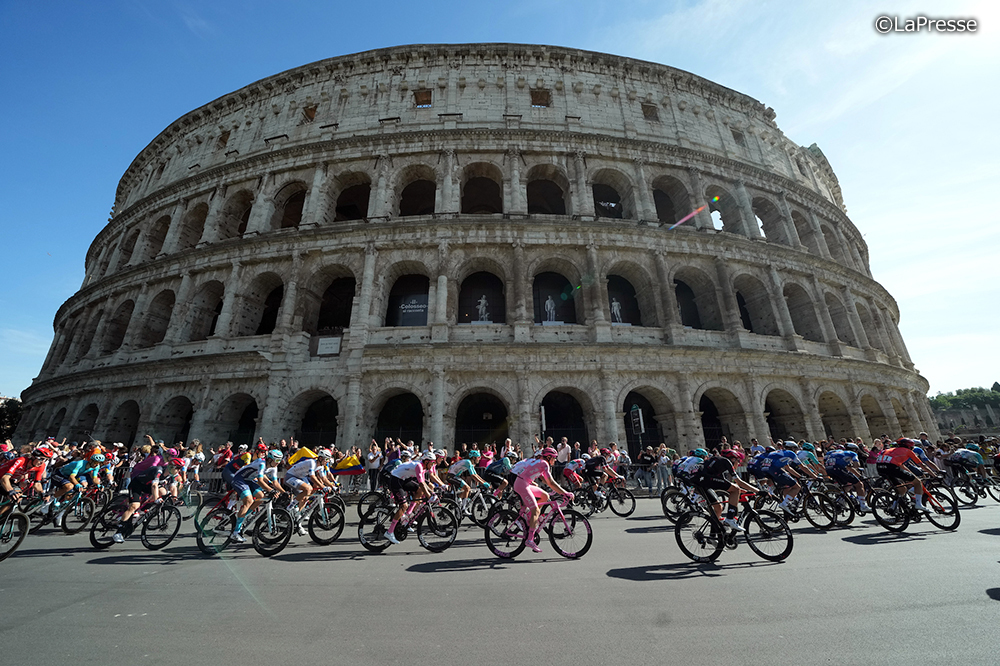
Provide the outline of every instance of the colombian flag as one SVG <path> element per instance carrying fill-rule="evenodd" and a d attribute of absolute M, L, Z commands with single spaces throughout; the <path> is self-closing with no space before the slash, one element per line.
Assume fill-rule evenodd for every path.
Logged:
<path fill-rule="evenodd" d="M 346 475 L 354 475 L 361 474 L 365 471 L 357 456 L 351 455 L 343 458 L 337 463 L 331 473 L 337 475 L 343 474 Z"/>

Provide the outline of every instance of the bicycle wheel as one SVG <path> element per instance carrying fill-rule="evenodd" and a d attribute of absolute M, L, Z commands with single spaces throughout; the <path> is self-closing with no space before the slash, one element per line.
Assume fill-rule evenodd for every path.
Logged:
<path fill-rule="evenodd" d="M 326 546 L 338 539 L 342 532 L 346 521 L 345 516 L 338 505 L 334 503 L 328 503 L 324 502 L 321 512 L 318 507 L 310 516 L 308 522 L 308 532 L 312 540 L 319 545 Z"/>
<path fill-rule="evenodd" d="M 149 513 L 142 524 L 141 537 L 141 543 L 147 550 L 158 550 L 167 546 L 177 536 L 182 520 L 181 513 L 176 506 L 163 504 Z"/>
<path fill-rule="evenodd" d="M 83 530 L 93 517 L 96 512 L 96 507 L 95 503 L 91 498 L 83 497 L 71 507 L 63 513 L 60 527 L 67 534 L 76 534 Z"/>
<path fill-rule="evenodd" d="M 854 521 L 856 514 L 854 504 L 846 493 L 842 491 L 834 495 L 831 499 L 831 506 L 834 512 L 834 525 L 838 527 L 845 527 L 849 525 Z"/>
<path fill-rule="evenodd" d="M 986 486 L 986 491 L 994 501 L 1000 502 L 1000 482 L 995 478 L 991 477 L 987 479 Z"/>
<path fill-rule="evenodd" d="M 4 560 L 16 551 L 28 533 L 30 526 L 30 519 L 23 513 L 16 510 L 11 505 L 0 524 L 0 561 Z"/>
<path fill-rule="evenodd" d="M 679 488 L 668 488 L 661 496 L 661 507 L 666 518 L 672 523 L 676 523 L 680 516 L 688 512 L 696 510 L 694 503 Z"/>
<path fill-rule="evenodd" d="M 804 513 L 808 522 L 816 528 L 822 530 L 826 530 L 832 527 L 835 521 L 835 510 L 832 505 L 832 501 L 824 494 L 816 494 L 808 491 L 802 501 L 804 502 Z"/>
<path fill-rule="evenodd" d="M 909 524 L 909 507 L 904 499 L 892 492 L 877 489 L 872 491 L 869 503 L 876 521 L 884 528 L 891 532 L 903 532 Z"/>
<path fill-rule="evenodd" d="M 588 552 L 593 540 L 592 530 L 588 519 L 579 512 L 571 509 L 563 509 L 563 519 L 556 514 L 546 528 L 552 548 L 560 555 L 570 559 L 577 559 Z"/>
<path fill-rule="evenodd" d="M 619 516 L 624 517 L 630 516 L 635 510 L 636 506 L 636 500 L 632 492 L 626 489 L 616 487 L 610 490 L 608 494 L 608 505 L 612 512 Z"/>
<path fill-rule="evenodd" d="M 92 522 L 89 537 L 91 543 L 94 548 L 101 550 L 105 549 L 114 544 L 113 536 L 119 529 L 122 517 L 128 505 L 126 499 L 125 503 L 119 502 L 113 502 L 100 512 Z"/>
<path fill-rule="evenodd" d="M 675 525 L 675 539 L 682 552 L 693 561 L 701 563 L 714 561 L 719 557 L 725 545 L 724 537 L 721 526 L 706 515 L 699 512 L 689 512 L 680 516 Z"/>
<path fill-rule="evenodd" d="M 181 496 L 185 507 L 191 508 L 191 515 L 196 514 L 204 501 L 201 491 L 196 489 L 187 489 Z"/>
<path fill-rule="evenodd" d="M 470 509 L 472 521 L 480 528 L 485 528 L 491 507 L 496 503 L 496 499 L 491 495 L 487 493 L 480 493 L 471 504 Z"/>
<path fill-rule="evenodd" d="M 346 502 L 339 493 L 333 493 L 335 494 L 330 494 L 325 497 L 324 503 L 329 504 L 333 504 L 339 508 L 342 514 L 346 515 Z"/>
<path fill-rule="evenodd" d="M 767 560 L 777 562 L 786 559 L 793 550 L 793 534 L 785 521 L 776 513 L 769 511 L 762 511 L 753 513 L 748 513 L 743 522 L 744 536 L 749 547 L 759 556 Z"/>
<path fill-rule="evenodd" d="M 363 517 L 358 526 L 358 535 L 361 545 L 369 551 L 378 553 L 384 551 L 390 544 L 387 538 L 388 526 L 392 519 L 393 512 L 387 506 L 376 506 Z"/>
<path fill-rule="evenodd" d="M 971 481 L 967 479 L 959 483 L 956 483 L 953 487 L 957 500 L 961 506 L 974 506 L 977 502 L 979 497 L 978 492 Z"/>
<path fill-rule="evenodd" d="M 358 501 L 357 508 L 359 519 L 364 519 L 368 513 L 378 506 L 388 506 L 390 503 L 389 499 L 382 491 L 369 491 L 360 497 Z"/>
<path fill-rule="evenodd" d="M 961 521 L 961 514 L 956 503 L 949 495 L 938 490 L 934 490 L 929 492 L 930 498 L 925 499 L 924 505 L 928 510 L 925 514 L 928 520 L 937 527 L 944 530 L 956 530 Z"/>
<path fill-rule="evenodd" d="M 485 536 L 487 547 L 495 556 L 505 559 L 513 559 L 524 550 L 527 533 L 527 526 L 524 520 L 515 512 L 504 510 L 500 510 L 491 514 L 485 529 Z"/>
<path fill-rule="evenodd" d="M 430 552 L 442 552 L 454 543 L 458 532 L 458 519 L 452 512 L 443 506 L 430 506 L 420 518 L 416 526 L 416 533 L 420 544 Z"/>
<path fill-rule="evenodd" d="M 236 516 L 232 511 L 223 506 L 208 512 L 200 523 L 196 523 L 196 542 L 199 549 L 207 555 L 214 555 L 225 549 L 230 543 L 232 539 L 232 534 L 236 524 Z"/>
<path fill-rule="evenodd" d="M 21 507 L 22 512 L 29 517 L 30 525 L 28 530 L 30 534 L 35 534 L 40 531 L 42 527 L 50 521 L 52 508 L 50 504 L 48 507 L 43 507 L 45 500 L 41 498 L 36 498 L 27 502 L 22 502 Z"/>
<path fill-rule="evenodd" d="M 269 518 L 266 512 L 255 522 L 252 533 L 253 548 L 263 557 L 270 557 L 279 553 L 287 546 L 294 530 L 294 522 L 289 512 L 285 509 L 272 506 Z M 343 514 L 341 513 L 341 521 L 343 521 Z"/>

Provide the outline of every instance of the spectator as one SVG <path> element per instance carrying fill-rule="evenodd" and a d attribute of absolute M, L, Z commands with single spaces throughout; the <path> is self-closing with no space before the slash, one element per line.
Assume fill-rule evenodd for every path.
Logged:
<path fill-rule="evenodd" d="M 638 454 L 636 458 L 637 472 L 636 476 L 639 482 L 640 488 L 644 481 L 647 488 L 647 493 L 651 495 L 654 475 L 654 466 L 657 461 L 652 445 L 648 445 L 642 450 Z"/>

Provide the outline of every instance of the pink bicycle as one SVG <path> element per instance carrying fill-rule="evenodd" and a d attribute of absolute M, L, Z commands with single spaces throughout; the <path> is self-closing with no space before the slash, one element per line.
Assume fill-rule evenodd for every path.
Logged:
<path fill-rule="evenodd" d="M 592 543 L 592 531 L 588 519 L 578 511 L 566 508 L 568 501 L 567 496 L 553 496 L 549 501 L 539 502 L 540 514 L 538 524 L 539 534 L 543 531 L 547 534 L 553 549 L 563 557 L 574 559 L 581 557 L 588 551 Z M 528 509 L 523 504 L 516 513 L 505 503 L 497 503 L 491 510 L 486 522 L 485 535 L 487 545 L 493 554 L 500 558 L 513 559 L 525 549 L 528 529 Z"/>

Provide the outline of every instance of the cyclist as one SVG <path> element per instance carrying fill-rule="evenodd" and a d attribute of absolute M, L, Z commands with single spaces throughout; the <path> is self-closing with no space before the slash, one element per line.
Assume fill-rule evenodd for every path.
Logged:
<path fill-rule="evenodd" d="M 159 502 L 166 493 L 160 482 L 161 478 L 173 474 L 184 462 L 176 457 L 167 461 L 165 466 L 156 465 L 148 467 L 137 475 L 132 477 L 128 489 L 130 503 L 124 514 L 116 532 L 112 538 L 115 543 L 122 543 L 135 530 L 131 519 L 140 506 L 144 495 L 149 495 L 155 502 Z"/>
<path fill-rule="evenodd" d="M 489 487 L 488 483 L 476 473 L 475 466 L 481 456 L 478 450 L 474 449 L 463 454 L 463 458 L 454 463 L 448 470 L 448 479 L 451 486 L 455 489 L 460 501 L 460 510 L 468 516 L 468 499 L 471 492 L 471 486 L 461 477 L 467 477 L 479 484 L 484 484 Z"/>
<path fill-rule="evenodd" d="M 800 442 L 798 446 L 797 457 L 800 463 L 808 469 L 812 471 L 817 477 L 822 476 L 823 468 L 815 454 L 815 448 L 813 444 L 806 442 Z"/>
<path fill-rule="evenodd" d="M 824 457 L 825 473 L 836 482 L 848 490 L 853 490 L 857 497 L 860 509 L 866 512 L 870 511 L 865 499 L 865 492 L 864 485 L 854 470 L 860 471 L 860 460 L 857 452 L 851 448 L 857 449 L 857 445 L 852 443 L 846 445 L 848 449 L 837 442 L 832 450 L 827 452 Z"/>
<path fill-rule="evenodd" d="M 546 502 L 550 499 L 548 493 L 533 483 L 538 477 L 542 477 L 555 493 L 567 495 L 571 502 L 573 498 L 573 494 L 566 491 L 551 477 L 550 467 L 557 458 L 557 450 L 547 445 L 538 452 L 537 457 L 525 459 L 512 467 L 511 473 L 515 475 L 514 489 L 521 498 L 524 505 L 528 510 L 528 533 L 526 545 L 536 552 L 542 552 L 537 543 L 537 529 L 540 512 L 538 501 Z"/>
<path fill-rule="evenodd" d="M 927 511 L 922 502 L 924 490 L 921 480 L 908 470 L 905 463 L 912 462 L 921 468 L 930 469 L 913 453 L 914 441 L 907 438 L 901 438 L 895 442 L 896 446 L 885 449 L 879 454 L 876 460 L 876 469 L 878 474 L 896 484 L 906 487 L 913 486 L 915 493 L 915 504 L 918 511 Z M 902 494 L 903 490 L 897 487 L 897 493 Z"/>
<path fill-rule="evenodd" d="M 296 516 L 300 515 L 303 510 L 310 495 L 317 489 L 324 487 L 324 483 L 317 473 L 317 460 L 319 456 L 307 447 L 303 447 L 298 450 L 298 461 L 286 470 L 284 478 L 285 484 L 296 496 L 298 502 Z M 300 536 L 306 533 L 305 528 L 299 523 L 296 528 Z"/>
<path fill-rule="evenodd" d="M 481 474 L 484 479 L 492 485 L 497 486 L 493 494 L 499 498 L 508 485 L 507 477 L 513 465 L 509 455 L 504 455 L 492 462 Z"/>
<path fill-rule="evenodd" d="M 699 473 L 693 478 L 693 485 L 697 492 L 709 502 L 712 506 L 717 518 L 726 526 L 739 531 L 744 531 L 736 519 L 739 507 L 740 490 L 744 490 L 757 493 L 757 488 L 739 479 L 736 475 L 731 460 L 721 455 L 710 455 L 705 448 L 694 449 L 693 455 L 702 461 Z M 729 506 L 724 520 L 722 516 L 722 502 L 715 493 L 716 490 L 727 492 Z"/>
<path fill-rule="evenodd" d="M 815 479 L 816 474 L 806 468 L 802 468 L 795 450 L 798 444 L 786 440 L 784 449 L 765 454 L 767 458 L 762 467 L 784 496 L 782 501 L 779 505 L 784 511 L 790 511 L 790 505 L 799 492 L 801 487 L 796 480 L 804 476 Z"/>
<path fill-rule="evenodd" d="M 82 458 L 69 463 L 54 471 L 51 478 L 52 482 L 52 487 L 61 486 L 62 492 L 57 492 L 54 506 L 58 509 L 58 499 L 73 489 L 86 488 L 88 484 L 88 478 L 96 485 L 101 484 L 99 475 L 106 459 L 102 453 L 94 453 L 88 458 Z"/>
<path fill-rule="evenodd" d="M 583 481 L 579 473 L 585 469 L 587 461 L 582 458 L 573 458 L 565 463 L 562 469 L 562 478 L 565 478 L 571 488 L 577 490 L 582 487 Z"/>
<path fill-rule="evenodd" d="M 390 473 L 388 484 L 388 489 L 400 504 L 388 527 L 387 538 L 391 543 L 398 544 L 399 542 L 394 533 L 396 525 L 404 515 L 408 517 L 417 504 L 408 501 L 409 495 L 413 495 L 415 499 L 432 496 L 432 490 L 425 480 L 425 468 L 421 461 L 413 461 L 411 452 L 403 448 L 400 452 L 400 462 Z"/>
<path fill-rule="evenodd" d="M 970 472 L 976 472 L 985 478 L 985 469 L 984 460 L 981 454 L 979 445 L 972 443 L 968 443 L 964 448 L 960 448 L 951 453 L 945 458 L 945 462 L 951 469 L 953 476 L 962 477 L 966 476 Z"/>
<path fill-rule="evenodd" d="M 424 468 L 424 474 L 426 482 L 432 486 L 432 489 L 439 489 L 444 490 L 447 486 L 438 475 L 436 465 L 439 458 L 446 455 L 444 451 L 431 449 L 422 454 L 419 459 Z"/>
<path fill-rule="evenodd" d="M 600 499 L 604 500 L 604 496 L 599 487 L 611 479 L 625 479 L 612 468 L 613 463 L 612 450 L 608 448 L 601 448 L 597 455 L 593 455 L 585 464 L 582 471 L 582 476 L 588 480 L 594 487 L 594 492 Z"/>
<path fill-rule="evenodd" d="M 22 495 L 19 484 L 22 480 L 34 477 L 33 488 L 41 496 L 43 492 L 42 482 L 48 463 L 57 456 L 53 450 L 47 447 L 36 447 L 27 455 L 18 456 L 13 459 L 0 464 L 0 487 L 15 503 Z"/>
<path fill-rule="evenodd" d="M 268 451 L 266 456 L 267 464 L 263 474 L 270 486 L 276 491 L 280 493 L 287 492 L 279 480 L 279 473 L 278 468 L 283 460 L 284 456 L 281 450 L 273 449 Z M 195 458 L 197 461 L 197 456 L 204 454 L 196 453 Z"/>

